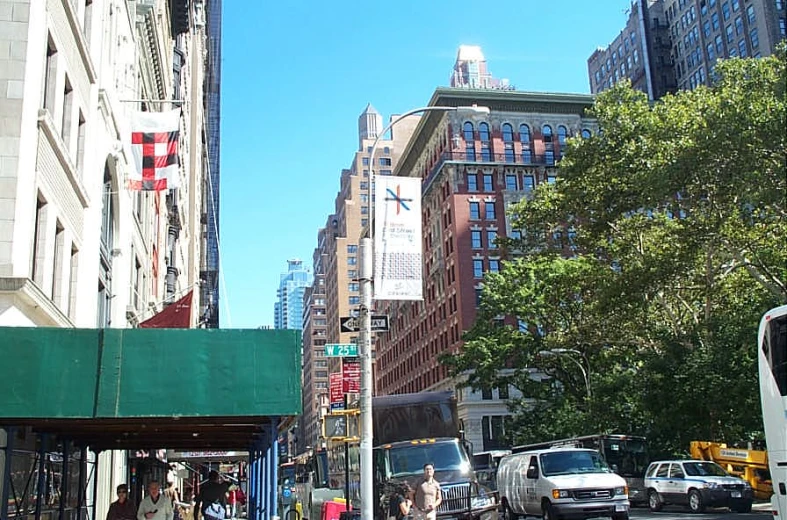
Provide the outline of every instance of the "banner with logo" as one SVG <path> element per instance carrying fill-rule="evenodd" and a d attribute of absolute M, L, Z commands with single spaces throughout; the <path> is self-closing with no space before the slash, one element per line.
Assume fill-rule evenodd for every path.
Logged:
<path fill-rule="evenodd" d="M 374 191 L 375 202 L 374 211 L 374 291 L 373 298 L 379 300 L 422 300 L 422 242 L 421 219 L 421 178 L 376 176 Z"/>
<path fill-rule="evenodd" d="M 344 409 L 343 380 L 342 372 L 329 373 L 329 391 L 330 403 L 329 407 L 331 411 Z"/>

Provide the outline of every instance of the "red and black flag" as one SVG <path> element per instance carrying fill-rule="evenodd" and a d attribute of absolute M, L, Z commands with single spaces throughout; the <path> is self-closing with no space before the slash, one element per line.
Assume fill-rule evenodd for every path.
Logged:
<path fill-rule="evenodd" d="M 136 168 L 130 175 L 128 185 L 131 190 L 157 191 L 175 188 L 179 186 L 179 174 L 178 145 L 181 108 L 164 112 L 136 112 L 132 113 L 131 130 L 131 145 Z"/>

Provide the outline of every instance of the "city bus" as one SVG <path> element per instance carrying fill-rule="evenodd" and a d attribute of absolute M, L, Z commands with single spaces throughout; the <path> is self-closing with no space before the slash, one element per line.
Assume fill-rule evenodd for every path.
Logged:
<path fill-rule="evenodd" d="M 648 454 L 646 438 L 641 436 L 613 434 L 598 434 L 576 437 L 514 447 L 512 453 L 557 447 L 575 447 L 593 449 L 601 453 L 609 466 L 619 475 L 625 479 L 629 488 L 629 499 L 632 504 L 647 504 L 647 495 L 644 488 L 644 475 L 650 461 Z"/>
<path fill-rule="evenodd" d="M 758 356 L 760 392 L 767 449 L 774 494 L 771 500 L 774 518 L 784 519 L 787 514 L 787 305 L 783 305 L 767 312 L 761 320 L 758 333 Z"/>

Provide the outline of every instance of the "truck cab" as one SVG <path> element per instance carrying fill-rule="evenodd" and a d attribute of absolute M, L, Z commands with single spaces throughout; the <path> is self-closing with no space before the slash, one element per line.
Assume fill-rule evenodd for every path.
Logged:
<path fill-rule="evenodd" d="M 458 438 L 427 438 L 388 443 L 374 448 L 375 502 L 376 518 L 387 518 L 389 501 L 397 485 L 405 480 L 414 489 L 421 483 L 424 472 L 424 465 L 433 463 L 435 470 L 435 478 L 441 485 L 443 500 L 437 511 L 438 518 L 453 518 L 470 515 L 475 518 L 486 520 L 495 520 L 497 503 L 491 490 L 477 482 L 468 454 Z"/>

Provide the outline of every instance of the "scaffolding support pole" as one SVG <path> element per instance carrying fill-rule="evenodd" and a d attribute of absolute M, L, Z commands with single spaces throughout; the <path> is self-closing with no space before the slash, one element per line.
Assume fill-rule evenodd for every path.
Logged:
<path fill-rule="evenodd" d="M 16 427 L 9 427 L 5 428 L 6 436 L 6 445 L 4 449 L 4 461 L 2 487 L 2 502 L 0 502 L 0 518 L 8 518 L 8 508 L 11 483 L 11 459 L 13 455 L 13 446 L 16 434 Z"/>

